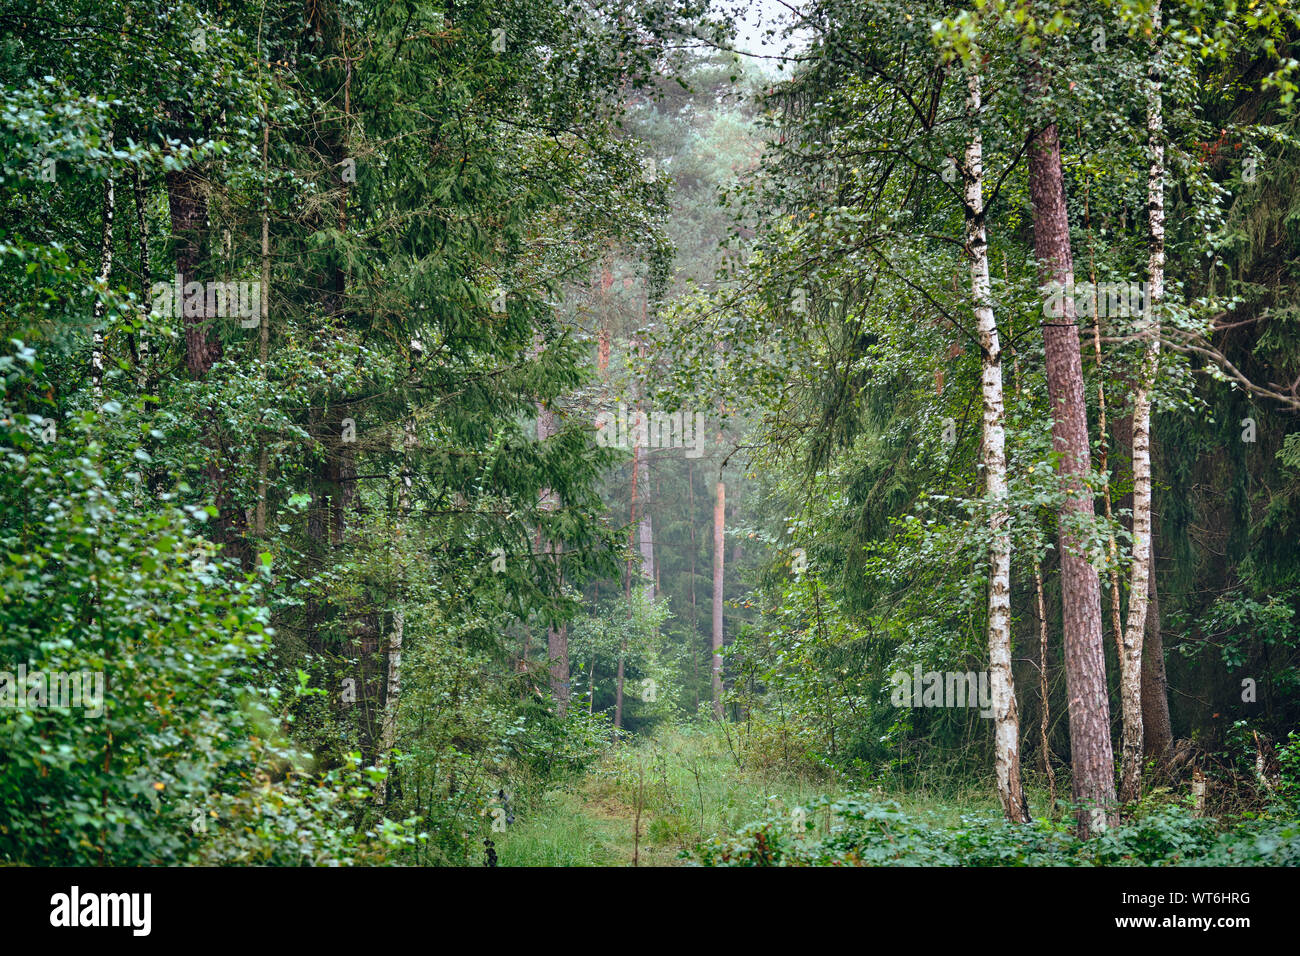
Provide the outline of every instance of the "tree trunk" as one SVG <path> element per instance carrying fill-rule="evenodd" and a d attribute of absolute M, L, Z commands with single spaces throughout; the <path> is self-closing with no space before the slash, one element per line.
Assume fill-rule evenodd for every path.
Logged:
<path fill-rule="evenodd" d="M 631 476 L 630 503 L 630 523 L 633 529 L 633 535 L 639 535 L 638 508 L 638 480 L 640 473 L 639 467 L 641 448 L 637 440 L 633 429 L 633 458 Z M 616 678 L 615 709 L 614 727 L 616 731 L 622 729 L 626 644 L 625 638 L 620 646 Z M 627 604 L 629 618 L 633 616 L 632 593 L 633 581 L 631 548 L 629 548 L 629 555 L 625 570 L 625 600 Z"/>
<path fill-rule="evenodd" d="M 638 528 L 642 580 L 645 584 L 645 594 L 648 606 L 654 602 L 658 588 L 658 576 L 654 556 L 654 544 L 652 518 L 649 506 L 651 498 L 651 489 L 649 471 L 649 447 L 638 459 L 640 496 L 640 522 Z M 645 364 L 647 353 L 644 341 L 638 341 L 638 353 Z M 642 298 L 642 321 L 644 326 L 646 319 L 646 299 Z M 642 411 L 642 416 L 648 416 L 650 412 Z"/>
<path fill-rule="evenodd" d="M 1108 409 L 1101 338 L 1101 321 L 1094 250 L 1089 189 L 1084 188 L 1085 220 L 1088 231 L 1089 255 L 1089 279 L 1091 283 L 1091 315 L 1093 319 L 1093 343 L 1096 373 L 1096 387 L 1098 402 L 1098 471 L 1109 479 L 1102 497 L 1107 523 L 1113 521 L 1112 485 L 1110 481 L 1110 443 L 1108 439 Z M 1108 576 L 1110 589 L 1110 609 L 1112 633 L 1117 653 L 1117 666 L 1121 666 L 1124 659 L 1121 590 L 1118 566 L 1118 548 L 1115 534 L 1107 533 L 1107 550 L 1109 558 Z M 1082 133 L 1080 128 L 1080 143 L 1082 143 Z"/>
<path fill-rule="evenodd" d="M 640 557 L 639 574 L 643 596 L 647 605 L 652 604 L 656 597 L 656 583 L 653 541 L 653 528 L 647 502 L 649 485 L 647 450 L 642 448 L 637 439 L 638 429 L 633 428 L 633 453 L 631 495 L 631 515 L 636 543 L 636 550 Z M 621 729 L 622 723 L 624 694 L 623 690 L 625 646 L 620 649 L 620 656 L 616 692 L 615 727 Z M 632 577 L 631 564 L 629 559 L 626 595 L 629 606 L 629 615 L 632 615 Z M 639 416 L 647 413 L 637 411 L 635 415 Z"/>
<path fill-rule="evenodd" d="M 617 664 L 616 677 L 615 712 L 614 727 L 616 731 L 622 729 L 622 719 L 625 671 L 625 645 L 620 650 Z"/>
<path fill-rule="evenodd" d="M 642 455 L 639 462 L 640 474 L 639 484 L 642 496 L 638 526 L 639 549 L 641 560 L 641 575 L 647 603 L 651 603 L 655 600 L 657 592 L 657 574 L 654 556 L 652 518 L 648 506 L 648 496 L 649 481 L 647 455 Z"/>
<path fill-rule="evenodd" d="M 1144 644 L 1142 656 L 1142 685 L 1141 690 L 1144 734 L 1143 743 L 1145 755 L 1163 759 L 1169 752 L 1173 741 L 1168 700 L 1168 691 L 1157 589 L 1154 545 L 1155 533 L 1153 516 L 1151 540 L 1153 544 L 1149 570 L 1149 589 Z"/>
<path fill-rule="evenodd" d="M 1110 475 L 1107 407 L 1105 381 L 1101 343 L 1099 310 L 1097 306 L 1098 298 L 1094 290 L 1093 300 L 1093 340 L 1097 379 L 1099 452 L 1099 471 L 1104 475 Z M 1110 590 L 1110 608 L 1112 631 L 1117 650 L 1117 662 L 1121 668 L 1124 657 L 1123 630 L 1121 614 L 1121 593 L 1118 566 L 1118 548 L 1115 534 L 1107 534 L 1107 545 L 1110 564 L 1108 571 Z M 1104 512 L 1108 522 L 1113 520 L 1113 507 L 1110 483 L 1107 483 L 1103 496 Z M 1097 287 L 1095 267 L 1090 267 L 1090 281 L 1095 291 Z"/>
<path fill-rule="evenodd" d="M 385 700 L 378 751 L 378 766 L 384 766 L 396 741 L 401 689 L 401 668 L 404 637 L 404 612 L 400 606 L 393 612 L 393 624 L 388 644 L 387 659 L 387 680 Z M 410 504 L 410 488 L 404 473 L 398 491 L 397 524 L 394 535 L 400 539 Z M 408 418 L 404 427 L 404 440 L 406 465 L 404 472 L 409 470 L 409 458 L 416 443 L 415 420 Z M 387 806 L 389 792 L 388 778 L 384 777 L 377 784 L 378 799 L 381 806 Z M 405 581 L 399 581 L 399 592 L 405 592 Z"/>
<path fill-rule="evenodd" d="M 379 766 L 384 767 L 388 762 L 389 755 L 396 742 L 398 714 L 401 690 L 401 663 L 404 638 L 404 613 L 401 609 L 394 611 L 392 629 L 389 639 L 387 658 L 387 681 L 385 703 L 378 750 Z M 378 803 L 382 806 L 387 806 L 389 796 L 388 777 L 384 776 L 377 784 Z"/>
<path fill-rule="evenodd" d="M 1055 820 L 1056 794 L 1056 780 L 1054 768 L 1051 761 L 1051 753 L 1049 733 L 1050 717 L 1050 693 L 1048 672 L 1049 654 L 1048 630 L 1041 565 L 1035 556 L 1033 568 L 1035 582 L 1037 614 L 1039 626 L 1040 667 L 1040 739 L 1044 769 L 1049 785 L 1049 799 L 1051 816 Z"/>
<path fill-rule="evenodd" d="M 1029 822 L 1030 818 L 1022 786 L 1019 756 L 1019 725 L 1012 670 L 1010 583 L 1011 542 L 1008 524 L 1002 364 L 1000 340 L 992 304 L 983 198 L 982 139 L 979 131 L 980 83 L 978 72 L 970 72 L 968 114 L 974 125 L 963 163 L 966 254 L 970 261 L 971 291 L 981 350 L 983 419 L 982 453 L 989 502 L 991 533 L 988 608 L 988 638 L 995 741 L 995 769 L 999 795 L 1008 821 Z"/>
<path fill-rule="evenodd" d="M 222 357 L 222 346 L 210 327 L 215 317 L 206 314 L 206 295 L 184 296 L 186 288 L 196 291 L 203 286 L 198 272 L 203 259 L 207 229 L 208 201 L 203 175 L 194 165 L 181 170 L 168 171 L 165 175 L 172 232 L 175 242 L 176 275 L 185 305 L 182 311 L 187 369 L 194 379 L 203 378 Z M 223 547 L 223 552 L 247 568 L 251 562 L 251 553 L 246 539 L 247 519 L 244 511 L 233 499 L 229 484 L 235 470 L 234 452 L 222 443 L 216 408 L 209 408 L 204 438 L 209 460 L 204 470 L 218 513 L 214 537 Z"/>
<path fill-rule="evenodd" d="M 1066 679 L 1069 707 L 1073 795 L 1075 803 L 1083 805 L 1078 818 L 1079 833 L 1084 837 L 1109 826 L 1114 804 L 1114 768 L 1101 622 L 1099 575 L 1068 525 L 1079 517 L 1088 520 L 1094 516 L 1094 503 L 1080 477 L 1089 470 L 1090 454 L 1079 340 L 1073 297 L 1062 293 L 1059 313 L 1044 323 L 1047 382 L 1052 410 L 1054 449 L 1061 455 L 1060 470 L 1072 492 L 1059 510 L 1059 530 Z M 1044 285 L 1055 282 L 1059 290 L 1073 287 L 1073 262 L 1070 247 L 1058 132 L 1054 122 L 1037 134 L 1030 150 L 1029 175 L 1033 217 L 1034 247 Z"/>
<path fill-rule="evenodd" d="M 202 174 L 192 165 L 180 170 L 169 171 L 165 174 L 173 236 L 176 242 L 176 270 L 182 287 L 200 281 L 197 271 L 202 258 L 207 225 L 207 201 Z M 211 317 L 187 314 L 183 318 L 187 369 L 194 378 L 202 378 L 222 356 L 220 341 L 209 336 Z"/>
<path fill-rule="evenodd" d="M 570 699 L 570 666 L 567 639 L 567 625 L 548 622 L 547 633 L 547 644 L 551 693 L 556 703 L 556 713 L 562 717 L 567 711 Z M 537 436 L 540 443 L 558 432 L 554 412 L 539 402 L 537 408 L 538 413 Z M 542 550 L 552 561 L 557 587 L 561 582 L 561 570 L 560 557 L 563 547 L 561 543 L 546 540 L 542 542 Z M 560 507 L 558 497 L 549 487 L 541 490 L 539 507 L 548 513 Z M 537 347 L 540 351 L 540 336 Z"/>
<path fill-rule="evenodd" d="M 712 688 L 714 717 L 720 722 L 723 718 L 722 689 L 723 660 L 722 656 L 723 640 L 723 614 L 725 523 L 725 483 L 718 480 L 716 487 L 713 532 L 713 582 L 712 605 Z"/>
<path fill-rule="evenodd" d="M 113 224 L 116 207 L 114 179 L 111 175 L 106 178 L 104 186 L 102 214 L 102 233 L 100 255 L 100 267 L 97 279 L 106 288 L 111 273 L 113 261 Z M 97 298 L 94 306 L 93 337 L 91 364 L 91 377 L 94 400 L 97 409 L 101 406 L 103 397 L 102 386 L 104 366 L 104 330 L 102 325 L 106 309 L 106 301 L 101 293 Z"/>
<path fill-rule="evenodd" d="M 136 354 L 137 368 L 137 386 L 142 393 L 149 387 L 150 344 L 148 325 L 153 307 L 152 298 L 151 265 L 148 243 L 148 227 L 146 211 L 147 194 L 143 178 L 138 168 L 133 171 L 133 190 L 136 210 L 138 253 L 141 287 L 141 323 Z"/>
<path fill-rule="evenodd" d="M 312 500 L 307 517 L 308 546 L 323 568 L 333 561 L 331 544 L 341 544 L 345 534 L 348 507 L 356 493 L 355 445 L 343 442 L 344 403 L 336 401 L 335 390 L 327 385 L 316 400 L 320 405 L 308 409 L 309 432 L 324 452 L 319 461 L 309 461 Z M 343 99 L 342 121 L 312 126 L 308 132 L 311 147 L 336 170 L 348 156 L 347 140 L 350 105 L 347 94 L 351 67 L 346 66 L 340 77 L 333 64 L 347 63 L 336 3 L 314 3 L 308 6 L 307 35 L 330 55 L 329 65 L 319 79 L 324 86 L 337 83 Z M 383 684 L 379 655 L 382 645 L 383 620 L 354 627 L 352 636 L 359 653 L 361 687 L 358 694 L 363 727 L 362 738 L 373 747 L 378 741 L 375 729 L 383 719 L 374 720 Z M 323 325 L 326 334 L 345 323 L 349 270 L 341 255 L 332 253 L 321 261 L 318 272 L 309 279 L 312 295 L 326 319 Z M 309 229 L 335 228 L 343 235 L 347 230 L 348 183 L 329 183 L 328 188 L 339 186 L 335 220 L 329 221 L 326 205 L 314 206 L 303 218 Z M 313 640 L 319 640 L 319 625 L 325 614 L 347 613 L 326 599 L 307 603 Z M 269 128 L 264 124 L 264 187 L 269 175 Z M 412 471 L 408 461 L 402 469 L 403 488 L 409 492 Z"/>
<path fill-rule="evenodd" d="M 1157 516 L 1153 506 L 1151 529 L 1151 559 L 1148 563 L 1147 618 L 1141 655 L 1141 721 L 1143 725 L 1143 754 L 1148 757 L 1166 757 L 1175 741 L 1169 715 L 1169 685 L 1165 672 L 1165 648 L 1160 625 L 1160 603 L 1157 599 L 1156 582 L 1156 560 Z M 1114 421 L 1114 449 L 1122 450 L 1127 462 L 1131 464 L 1134 427 L 1133 415 L 1122 415 Z M 1130 491 L 1118 501 L 1119 510 L 1132 514 L 1134 499 Z M 1152 463 L 1156 458 L 1156 439 L 1152 433 L 1151 447 Z M 1125 526 L 1132 531 L 1132 523 L 1129 519 Z M 1127 390 L 1135 390 L 1131 383 Z"/>
<path fill-rule="evenodd" d="M 1164 149 L 1162 139 L 1162 110 L 1159 32 L 1162 23 L 1158 0 L 1152 14 L 1154 54 L 1149 72 L 1146 94 L 1149 159 L 1148 200 L 1150 254 L 1148 272 L 1147 319 L 1145 331 L 1146 346 L 1134 400 L 1133 427 L 1133 539 L 1128 616 L 1124 637 L 1124 655 L 1121 672 L 1121 698 L 1123 711 L 1122 762 L 1120 799 L 1127 803 L 1140 797 L 1143 746 L 1142 677 L 1142 656 L 1148 608 L 1148 588 L 1151 575 L 1151 469 L 1150 446 L 1151 393 L 1158 370 L 1160 323 L 1159 310 L 1163 302 L 1165 253 L 1164 234 Z"/>
<path fill-rule="evenodd" d="M 698 714 L 699 706 L 698 637 L 698 619 L 696 581 L 697 550 L 694 501 L 694 479 L 692 462 L 687 458 L 688 496 L 688 506 L 691 562 L 690 567 L 690 589 L 691 621 L 690 628 L 693 708 L 692 715 Z"/>
<path fill-rule="evenodd" d="M 565 716 L 569 706 L 571 684 L 569 670 L 569 658 L 567 636 L 567 624 L 563 623 L 556 627 L 548 627 L 547 636 L 548 656 L 552 663 L 550 668 L 551 688 L 556 700 L 556 711 L 559 716 Z M 560 546 L 555 545 L 557 552 Z"/>
<path fill-rule="evenodd" d="M 262 378 L 266 379 L 269 345 L 269 295 L 270 273 L 269 224 L 269 125 L 263 115 L 261 243 L 261 268 L 259 354 Z M 269 452 L 266 436 L 262 435 L 259 440 L 257 495 L 254 529 L 258 536 L 264 535 L 266 526 L 266 502 L 268 487 Z"/>

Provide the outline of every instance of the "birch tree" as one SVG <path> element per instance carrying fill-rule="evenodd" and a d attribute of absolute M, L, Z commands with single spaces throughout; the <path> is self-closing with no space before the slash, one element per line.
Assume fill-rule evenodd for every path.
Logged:
<path fill-rule="evenodd" d="M 405 631 L 405 613 L 399 606 L 393 613 L 393 623 L 387 650 L 387 682 L 379 745 L 377 751 L 377 765 L 382 767 L 395 744 L 402 683 L 402 656 Z M 398 525 L 394 533 L 399 539 L 402 534 L 402 525 L 410 508 L 410 455 L 416 445 L 416 433 L 414 419 L 409 417 L 404 424 L 404 465 L 398 493 Z M 379 780 L 376 790 L 379 805 L 387 805 L 389 792 L 387 775 Z"/>
<path fill-rule="evenodd" d="M 1129 605 L 1123 644 L 1121 675 L 1122 732 L 1122 763 L 1120 797 L 1126 803 L 1139 797 L 1143 741 L 1142 684 L 1142 655 L 1148 605 L 1148 584 L 1152 571 L 1151 457 L 1150 452 L 1152 391 L 1159 365 L 1160 308 L 1164 297 L 1165 244 L 1164 239 L 1164 159 L 1160 54 L 1161 7 L 1156 0 L 1151 19 L 1153 54 L 1145 87 L 1149 163 L 1148 184 L 1149 245 L 1147 313 L 1142 335 L 1145 341 L 1143 360 L 1134 396 L 1132 462 L 1134 479 L 1132 560 L 1130 568 Z"/>
<path fill-rule="evenodd" d="M 112 174 L 105 179 L 102 213 L 102 233 L 100 255 L 100 266 L 97 278 L 102 290 L 94 305 L 93 339 L 91 363 L 92 390 L 96 408 L 101 406 L 103 397 L 102 384 L 104 368 L 104 331 L 103 324 L 106 307 L 104 295 L 113 266 L 113 222 L 116 208 L 114 179 Z"/>
<path fill-rule="evenodd" d="M 719 722 L 723 719 L 722 689 L 722 673 L 724 569 L 725 536 L 725 483 L 719 480 L 716 485 L 713 530 L 712 630 L 712 691 L 714 716 Z"/>
<path fill-rule="evenodd" d="M 964 190 L 965 252 L 970 265 L 971 292 L 981 351 L 983 426 L 982 456 L 990 513 L 988 620 L 987 625 L 995 739 L 995 769 L 999 797 L 1008 820 L 1027 823 L 1030 818 L 1022 788 L 1019 755 L 1019 726 L 1011 663 L 1010 540 L 1007 506 L 1008 489 L 1005 444 L 1005 423 L 1001 347 L 992 303 L 983 194 L 983 163 L 979 116 L 981 105 L 980 75 L 974 64 L 969 68 L 967 114 L 973 126 L 962 164 Z"/>

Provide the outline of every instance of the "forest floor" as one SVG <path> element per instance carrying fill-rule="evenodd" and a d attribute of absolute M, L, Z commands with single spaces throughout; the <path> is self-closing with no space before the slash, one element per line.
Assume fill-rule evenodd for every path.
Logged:
<path fill-rule="evenodd" d="M 686 866 L 689 852 L 698 842 L 735 833 L 742 825 L 762 818 L 770 808 L 785 814 L 825 796 L 838 797 L 848 792 L 827 774 L 793 774 L 763 767 L 743 766 L 732 753 L 737 741 L 714 728 L 670 728 L 642 741 L 620 745 L 570 788 L 550 792 L 541 805 L 496 839 L 499 866 Z M 971 792 L 952 799 L 922 792 L 906 794 L 876 791 L 908 808 L 956 820 L 966 810 L 997 806 L 992 793 Z M 830 822 L 808 817 L 821 828 Z"/>

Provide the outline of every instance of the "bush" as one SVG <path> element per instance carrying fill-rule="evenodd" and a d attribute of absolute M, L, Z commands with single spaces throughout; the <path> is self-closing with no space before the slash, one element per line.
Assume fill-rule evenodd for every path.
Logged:
<path fill-rule="evenodd" d="M 20 347 L 16 355 L 0 357 L 5 392 L 0 406 L 0 599 L 0 725 L 0 861 L 17 865 L 133 865 L 214 862 L 340 863 L 363 851 L 371 861 L 410 830 L 389 824 L 372 835 L 338 827 L 349 805 L 368 796 L 364 781 L 303 776 L 307 759 L 282 747 L 277 695 L 269 670 L 270 631 L 258 574 L 243 574 L 221 560 L 199 533 L 209 514 L 201 508 L 176 506 L 167 495 L 143 508 L 112 486 L 131 484 L 96 439 L 97 416 L 60 424 L 60 435 L 46 442 L 40 416 L 16 413 L 11 396 L 42 372 L 31 351 Z M 54 699 L 51 687 L 84 678 L 81 696 Z M 136 467 L 149 458 L 137 448 Z"/>
<path fill-rule="evenodd" d="M 789 815 L 771 814 L 742 828 L 736 838 L 712 840 L 697 849 L 696 861 L 712 866 L 861 866 L 884 865 L 975 866 L 1070 866 L 1295 865 L 1300 862 L 1300 822 L 1266 819 L 1244 820 L 1223 831 L 1213 820 L 1195 817 L 1189 808 L 1175 803 L 1162 806 L 1089 841 L 1078 840 L 1063 825 L 1044 820 L 1016 826 L 993 814 L 967 814 L 956 827 L 934 826 L 904 813 L 897 803 L 856 796 L 837 801 L 820 800 L 807 809 L 807 824 L 800 833 Z M 829 833 L 814 833 L 819 808 L 829 807 L 834 820 Z"/>

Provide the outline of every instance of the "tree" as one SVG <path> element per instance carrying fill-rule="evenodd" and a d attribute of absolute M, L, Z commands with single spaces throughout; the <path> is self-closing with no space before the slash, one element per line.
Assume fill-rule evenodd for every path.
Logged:
<path fill-rule="evenodd" d="M 1157 0 L 1151 15 L 1153 56 L 1146 91 L 1146 110 L 1150 164 L 1148 176 L 1148 214 L 1150 238 L 1147 305 L 1150 315 L 1142 334 L 1146 343 L 1134 399 L 1133 424 L 1133 545 L 1129 592 L 1129 610 L 1123 638 L 1123 658 L 1121 664 L 1121 695 L 1123 719 L 1120 799 L 1127 803 L 1140 797 L 1143 744 L 1142 663 L 1149 600 L 1148 587 L 1153 574 L 1151 495 L 1151 395 L 1159 365 L 1160 324 L 1159 311 L 1164 301 L 1165 244 L 1164 239 L 1164 200 L 1165 178 L 1162 122 L 1160 57 L 1161 3 Z"/>
<path fill-rule="evenodd" d="M 1047 381 L 1052 413 L 1054 448 L 1060 456 L 1059 472 L 1068 482 L 1069 493 L 1058 510 L 1066 677 L 1069 706 L 1073 797 L 1081 806 L 1077 825 L 1084 836 L 1107 828 L 1114 803 L 1114 770 L 1101 624 L 1099 575 L 1081 545 L 1080 522 L 1094 517 L 1093 499 L 1083 479 L 1090 470 L 1090 453 L 1079 338 L 1073 296 L 1058 294 L 1059 309 L 1053 310 L 1044 324 Z M 1034 135 L 1029 152 L 1029 183 L 1033 217 L 1034 253 L 1041 271 L 1042 284 L 1050 291 L 1072 288 L 1074 279 L 1057 124 L 1051 121 Z"/>
<path fill-rule="evenodd" d="M 970 262 L 971 296 L 981 349 L 983 424 L 982 456 L 990 514 L 988 637 L 995 743 L 995 768 L 999 795 L 1007 818 L 1013 822 L 1029 822 L 1030 817 L 1022 786 L 1019 757 L 1019 722 L 1012 671 L 1011 603 L 1010 598 L 1011 537 L 1008 530 L 1006 465 L 1001 345 L 991 297 L 983 192 L 983 161 L 979 121 L 981 106 L 979 67 L 968 66 L 968 116 L 973 126 L 962 164 L 966 229 L 966 254 Z"/>
<path fill-rule="evenodd" d="M 715 719 L 721 721 L 723 717 L 723 662 L 722 651 L 724 644 L 723 622 L 724 596 L 725 522 L 726 494 L 724 481 L 717 481 L 716 486 L 713 519 L 712 635 L 712 658 L 711 662 L 713 711 Z"/>

